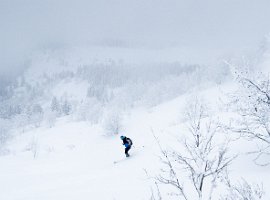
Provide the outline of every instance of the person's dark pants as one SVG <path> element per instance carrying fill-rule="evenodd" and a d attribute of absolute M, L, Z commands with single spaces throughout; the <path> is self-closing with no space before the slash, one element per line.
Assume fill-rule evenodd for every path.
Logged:
<path fill-rule="evenodd" d="M 125 153 L 127 157 L 129 156 L 128 152 L 131 148 L 131 146 L 129 146 L 125 148 Z"/>

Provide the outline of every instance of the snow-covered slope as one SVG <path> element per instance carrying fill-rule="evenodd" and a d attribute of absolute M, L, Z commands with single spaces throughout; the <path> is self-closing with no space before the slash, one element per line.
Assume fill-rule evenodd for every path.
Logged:
<path fill-rule="evenodd" d="M 153 132 L 159 139 L 164 148 L 178 145 L 176 138 L 180 137 L 185 120 L 183 110 L 188 99 L 192 98 L 192 95 L 184 95 L 150 109 L 135 109 L 126 114 L 123 123 L 123 129 L 121 133 L 133 139 L 134 146 L 130 152 L 131 158 L 125 158 L 124 151 L 119 135 L 115 136 L 107 136 L 99 125 L 92 125 L 86 122 L 75 122 L 66 117 L 60 118 L 53 128 L 40 127 L 21 134 L 10 141 L 8 147 L 11 154 L 0 157 L 1 174 L 0 183 L 0 199 L 7 200 L 57 200 L 61 199 L 72 200 L 100 199 L 125 200 L 149 199 L 151 195 L 151 190 L 154 186 L 154 180 L 149 178 L 158 174 L 161 167 L 159 159 L 160 151 L 153 136 Z M 263 168 L 255 165 L 252 161 L 251 157 L 241 154 L 231 167 L 231 172 L 236 180 L 243 177 L 250 182 L 258 182 L 263 181 L 266 194 L 265 199 L 269 199 L 270 179 L 270 171 L 268 167 Z M 212 105 L 219 105 L 219 101 L 225 91 L 232 91 L 233 85 L 225 85 L 217 87 L 200 92 Z M 232 148 L 240 153 L 247 151 L 250 147 L 241 142 L 241 148 L 238 143 Z M 212 113 L 220 110 L 220 117 L 225 109 L 215 106 Z M 169 199 L 175 199 L 172 195 Z"/>

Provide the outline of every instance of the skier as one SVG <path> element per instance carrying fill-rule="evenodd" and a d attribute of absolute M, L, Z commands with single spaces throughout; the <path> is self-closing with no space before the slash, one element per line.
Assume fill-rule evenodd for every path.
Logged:
<path fill-rule="evenodd" d="M 132 144 L 133 144 L 131 139 L 125 136 L 120 136 L 120 138 L 123 142 L 123 144 L 125 147 L 125 153 L 126 157 L 129 157 L 130 155 L 129 156 L 128 152 L 131 148 Z"/>

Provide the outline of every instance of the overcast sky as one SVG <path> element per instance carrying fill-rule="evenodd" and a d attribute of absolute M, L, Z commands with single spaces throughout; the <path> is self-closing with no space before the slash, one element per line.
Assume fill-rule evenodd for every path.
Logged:
<path fill-rule="evenodd" d="M 247 48 L 255 48 L 265 35 L 270 32 L 270 0 L 84 0 L 0 0 L 0 74 L 7 69 L 17 70 L 29 55 L 32 51 L 38 51 L 43 48 L 50 48 L 82 45 L 104 45 L 105 41 L 117 41 L 122 45 L 153 48 L 159 47 L 188 46 L 195 49 L 200 48 L 222 50 L 231 50 Z"/>

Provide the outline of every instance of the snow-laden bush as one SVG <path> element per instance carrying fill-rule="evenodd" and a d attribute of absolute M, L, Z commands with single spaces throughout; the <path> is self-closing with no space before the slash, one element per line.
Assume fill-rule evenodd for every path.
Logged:
<path fill-rule="evenodd" d="M 54 111 L 52 111 L 48 109 L 44 114 L 44 118 L 45 126 L 49 126 L 47 127 L 52 128 L 55 124 L 57 117 L 57 113 Z"/>
<path fill-rule="evenodd" d="M 115 135 L 119 135 L 117 134 L 121 133 L 123 127 L 122 124 L 122 116 L 120 111 L 116 109 L 114 110 L 110 110 L 109 112 L 105 113 L 102 124 L 105 131 L 105 134 L 110 136 Z"/>
<path fill-rule="evenodd" d="M 93 124 L 99 123 L 102 117 L 104 109 L 99 101 L 95 98 L 86 98 L 84 101 L 80 102 L 78 106 L 77 111 L 75 114 L 75 118 L 78 120 L 88 121 Z"/>

